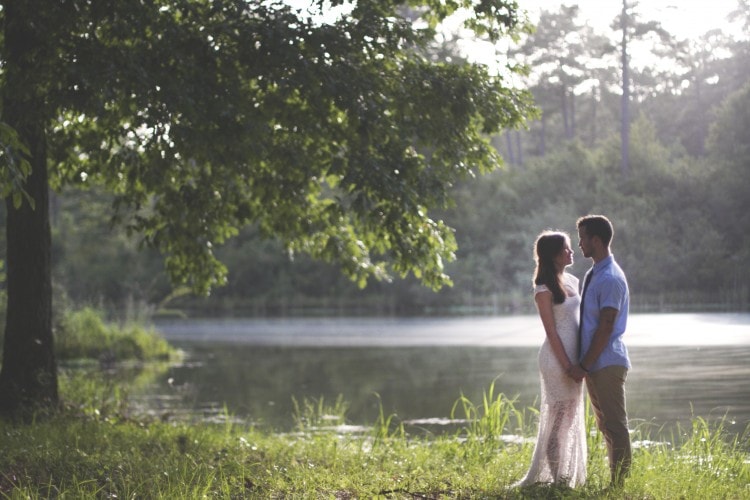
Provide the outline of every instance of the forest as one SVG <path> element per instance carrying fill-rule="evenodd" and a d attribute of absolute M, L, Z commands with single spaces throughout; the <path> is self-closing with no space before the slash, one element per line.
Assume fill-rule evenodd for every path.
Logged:
<path fill-rule="evenodd" d="M 368 279 L 365 287 L 344 275 L 339 264 L 324 262 L 289 248 L 254 223 L 214 250 L 227 269 L 227 281 L 205 297 L 170 282 L 158 250 L 144 243 L 143 237 L 111 222 L 112 195 L 81 182 L 51 193 L 52 271 L 55 307 L 95 305 L 119 315 L 178 314 L 197 316 L 472 314 L 528 313 L 534 305 L 530 298 L 533 241 L 540 231 L 550 228 L 568 231 L 576 248 L 575 218 L 588 213 L 605 213 L 615 224 L 613 252 L 630 279 L 633 309 L 641 311 L 748 310 L 750 301 L 750 8 L 741 0 L 732 22 L 738 31 L 713 30 L 694 40 L 678 40 L 665 31 L 656 20 L 641 20 L 635 7 L 628 39 L 631 47 L 647 48 L 650 61 L 630 59 L 627 114 L 623 117 L 622 32 L 599 33 L 580 20 L 578 7 L 563 6 L 556 12 L 543 12 L 534 31 L 523 35 L 503 56 L 510 62 L 529 66 L 526 82 L 539 112 L 523 126 L 492 136 L 492 143 L 504 158 L 504 168 L 456 182 L 451 188 L 452 205 L 430 215 L 456 231 L 455 259 L 444 267 L 453 284 L 434 290 L 412 275 Z M 447 37 L 435 57 L 460 57 L 456 38 Z M 577 251 L 573 273 L 581 277 L 589 265 Z M 627 141 L 627 162 L 623 162 L 623 141 Z"/>

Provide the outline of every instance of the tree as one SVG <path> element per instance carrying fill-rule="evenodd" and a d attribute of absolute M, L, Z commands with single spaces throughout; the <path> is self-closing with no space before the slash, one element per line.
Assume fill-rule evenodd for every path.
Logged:
<path fill-rule="evenodd" d="M 741 88 L 750 78 L 750 0 L 737 0 L 737 6 L 735 10 L 731 12 L 728 18 L 729 21 L 739 26 L 742 35 L 739 40 L 731 41 L 729 45 L 730 50 L 735 63 L 728 77 L 731 81 L 731 86 L 735 89 Z"/>
<path fill-rule="evenodd" d="M 623 8 L 620 18 L 620 22 L 622 34 L 621 53 L 622 81 L 621 128 L 621 171 L 623 175 L 627 175 L 629 171 L 629 145 L 630 123 L 630 85 L 628 45 L 628 23 L 627 0 L 623 0 Z"/>
<path fill-rule="evenodd" d="M 533 33 L 525 37 L 520 45 L 509 52 L 512 56 L 521 58 L 528 67 L 533 68 L 534 74 L 529 80 L 529 86 L 543 111 L 540 123 L 538 152 L 542 155 L 546 154 L 547 144 L 552 143 L 553 133 L 548 133 L 551 116 L 559 116 L 560 135 L 566 142 L 578 137 L 577 123 L 580 121 L 577 115 L 578 102 L 577 98 L 584 90 L 582 86 L 600 78 L 603 74 L 596 64 L 615 49 L 606 37 L 596 34 L 590 26 L 580 23 L 578 6 L 562 6 L 557 12 L 543 11 Z"/>
<path fill-rule="evenodd" d="M 746 85 L 727 99 L 718 110 L 717 119 L 711 128 L 708 143 L 708 150 L 711 168 L 712 181 L 711 186 L 714 221 L 721 234 L 729 235 L 723 248 L 726 260 L 733 263 L 733 276 L 745 285 L 750 274 L 747 270 L 747 263 L 750 259 L 750 238 L 747 233 L 750 229 L 750 216 L 748 212 L 748 186 L 750 186 L 750 110 L 750 85 Z"/>
<path fill-rule="evenodd" d="M 562 120 L 564 138 L 569 139 L 573 138 L 574 132 L 573 99 L 572 90 L 582 79 L 584 72 L 582 56 L 585 49 L 581 34 L 584 30 L 577 22 L 579 7 L 562 6 L 559 13 L 543 11 L 535 31 L 526 37 L 523 43 L 510 54 L 523 56 L 525 64 L 540 71 L 539 80 L 535 85 L 541 98 L 549 93 L 547 109 L 559 109 Z M 545 90 L 545 86 L 552 87 Z"/>
<path fill-rule="evenodd" d="M 721 68 L 728 64 L 726 47 L 730 44 L 727 34 L 720 30 L 716 29 L 707 32 L 699 38 L 679 41 L 671 47 L 666 47 L 659 53 L 661 69 L 654 71 L 651 87 L 652 97 L 647 110 L 651 119 L 658 123 L 663 138 L 679 137 L 682 146 L 692 155 L 699 156 L 705 155 L 705 141 L 712 116 L 712 110 L 725 98 L 728 92 L 725 88 L 731 80 L 727 77 L 731 72 Z"/>
<path fill-rule="evenodd" d="M 162 0 L 98 2 L 78 0 L 2 2 L 2 121 L 6 124 L 3 186 L 7 209 L 7 279 L 8 307 L 0 388 L 0 407 L 5 413 L 55 407 L 58 398 L 51 326 L 48 189 L 72 184 L 104 186 L 115 195 L 112 220 L 142 234 L 145 243 L 162 251 L 172 281 L 204 294 L 225 279 L 226 268 L 215 258 L 212 247 L 225 241 L 245 225 L 254 224 L 267 236 L 279 236 L 290 252 L 305 252 L 321 259 L 340 262 L 344 272 L 364 286 L 368 278 L 412 273 L 434 289 L 449 283 L 443 264 L 452 258 L 456 246 L 450 227 L 429 217 L 429 209 L 450 202 L 449 188 L 455 180 L 498 167 L 500 160 L 486 139 L 487 134 L 518 124 L 531 108 L 528 93 L 510 87 L 480 64 L 436 64 L 424 55 L 440 23 L 460 6 L 472 9 L 466 25 L 494 42 L 513 33 L 523 24 L 510 1 L 408 2 L 422 8 L 424 24 L 414 24 L 400 17 L 396 1 L 360 0 L 332 21 L 273 2 L 237 0 Z M 309 10 L 323 14 L 326 2 L 316 0 Z"/>
<path fill-rule="evenodd" d="M 641 41 L 652 44 L 655 38 L 666 44 L 671 43 L 671 36 L 655 21 L 640 22 L 639 17 L 636 12 L 638 2 L 633 2 L 629 4 L 627 0 L 623 0 L 621 13 L 612 24 L 612 29 L 621 31 L 621 40 L 620 49 L 621 53 L 622 89 L 620 125 L 621 145 L 621 174 L 626 177 L 630 171 L 629 160 L 631 114 L 631 87 L 633 78 L 631 74 L 632 70 L 630 58 L 630 53 L 634 42 Z"/>

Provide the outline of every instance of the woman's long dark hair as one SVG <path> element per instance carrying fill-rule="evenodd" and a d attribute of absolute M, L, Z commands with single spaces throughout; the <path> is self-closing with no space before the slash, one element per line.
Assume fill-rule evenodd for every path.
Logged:
<path fill-rule="evenodd" d="M 544 231 L 537 239 L 535 243 L 535 255 L 536 267 L 534 275 L 534 285 L 544 285 L 550 290 L 553 295 L 553 303 L 558 304 L 565 302 L 566 294 L 561 283 L 562 273 L 558 274 L 554 260 L 565 247 L 569 240 L 569 236 L 563 232 L 549 231 Z"/>

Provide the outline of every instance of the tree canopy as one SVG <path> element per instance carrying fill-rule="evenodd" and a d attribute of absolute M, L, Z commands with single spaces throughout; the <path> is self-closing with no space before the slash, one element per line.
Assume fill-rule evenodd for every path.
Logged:
<path fill-rule="evenodd" d="M 478 64 L 436 62 L 427 55 L 438 25 L 459 8 L 469 9 L 465 25 L 492 42 L 525 28 L 513 1 L 407 2 L 422 22 L 403 17 L 400 2 L 369 0 L 352 1 L 350 11 L 329 22 L 280 2 L 233 0 L 161 0 L 97 2 L 87 0 L 6 2 L 2 3 L 2 139 L 4 144 L 2 191 L 7 201 L 8 310 L 3 365 L 0 374 L 0 407 L 6 410 L 57 399 L 51 328 L 50 246 L 47 190 L 71 184 L 102 186 L 114 194 L 113 220 L 143 235 L 145 242 L 161 250 L 171 279 L 204 294 L 225 279 L 226 269 L 214 256 L 214 248 L 252 222 L 263 234 L 280 238 L 289 250 L 340 263 L 344 272 L 362 284 L 369 278 L 412 273 L 432 288 L 451 283 L 443 265 L 454 257 L 455 241 L 450 227 L 430 217 L 430 210 L 450 203 L 450 187 L 459 179 L 496 168 L 502 162 L 486 137 L 502 128 L 518 126 L 531 110 L 529 95 Z M 327 2 L 317 1 L 308 10 L 323 14 Z"/>
<path fill-rule="evenodd" d="M 59 103 L 50 156 L 58 168 L 55 181 L 102 183 L 117 194 L 116 215 L 166 254 L 168 271 L 180 282 L 188 282 L 201 291 L 224 279 L 225 268 L 214 258 L 212 249 L 249 222 L 259 223 L 265 233 L 282 238 L 292 250 L 343 262 L 345 272 L 359 280 L 386 274 L 390 263 L 398 273 L 418 272 L 431 287 L 448 283 L 441 261 L 450 259 L 454 241 L 447 227 L 429 218 L 428 207 L 445 204 L 449 184 L 474 170 L 490 171 L 500 162 L 483 134 L 518 123 L 528 108 L 525 93 L 506 88 L 482 66 L 434 64 L 424 54 L 433 34 L 395 15 L 395 6 L 385 2 L 358 2 L 349 15 L 323 25 L 281 4 L 238 2 L 149 2 L 135 9 L 129 2 L 106 6 L 85 2 L 79 10 L 66 9 L 73 25 L 65 35 L 71 46 L 64 78 L 57 80 Z M 505 16 L 502 30 L 516 27 L 516 20 Z M 433 14 L 439 20 L 450 11 Z"/>
<path fill-rule="evenodd" d="M 620 37 L 615 31 L 607 37 L 579 23 L 566 6 L 558 14 L 542 15 L 533 36 L 522 36 L 521 52 L 530 66 L 529 84 L 543 113 L 542 120 L 529 122 L 529 130 L 511 132 L 515 143 L 492 138 L 512 165 L 479 179 L 456 182 L 451 194 L 456 206 L 432 215 L 456 229 L 457 260 L 445 266 L 455 285 L 434 293 L 411 278 L 385 283 L 373 282 L 363 291 L 339 276 L 340 269 L 297 255 L 291 262 L 278 240 L 262 240 L 257 226 L 249 226 L 216 253 L 229 268 L 228 283 L 207 300 L 183 295 L 168 304 L 190 314 L 258 315 L 320 313 L 411 314 L 465 312 L 529 312 L 528 285 L 532 266 L 529 245 L 543 227 L 556 227 L 575 231 L 571 221 L 591 210 L 609 214 L 618 226 L 615 249 L 629 276 L 635 310 L 747 310 L 746 243 L 743 237 L 747 211 L 746 154 L 745 100 L 742 88 L 747 78 L 747 37 L 729 30 L 719 36 L 714 30 L 687 42 L 671 39 L 645 60 L 634 54 L 633 132 L 631 139 L 631 177 L 624 180 L 619 173 L 620 63 L 614 48 Z M 86 261 L 95 249 L 85 248 L 89 233 L 79 230 L 74 237 L 60 238 L 56 277 L 73 300 L 103 302 L 123 311 L 132 298 L 157 308 L 170 293 L 154 256 L 135 255 L 116 234 L 109 251 L 128 261 L 131 273 L 103 264 L 92 270 Z M 66 218 L 55 229 L 65 236 L 91 222 L 75 205 L 91 199 L 68 191 L 58 201 L 65 204 Z M 445 47 L 431 56 L 452 55 L 450 39 Z M 524 147 L 523 154 L 510 154 L 506 147 Z M 572 271 L 581 274 L 586 263 L 581 260 Z M 576 84 L 563 92 L 565 81 Z"/>

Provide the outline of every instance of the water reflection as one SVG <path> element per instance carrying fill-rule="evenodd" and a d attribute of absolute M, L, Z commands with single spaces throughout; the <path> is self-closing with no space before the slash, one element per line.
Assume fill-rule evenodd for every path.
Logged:
<path fill-rule="evenodd" d="M 539 386 L 536 357 L 542 334 L 535 317 L 433 320 L 306 320 L 193 322 L 163 327 L 168 338 L 188 352 L 187 363 L 173 368 L 146 394 L 151 411 L 178 414 L 193 411 L 209 417 L 227 410 L 230 414 L 281 431 L 292 427 L 293 399 L 322 398 L 333 403 L 340 394 L 349 404 L 348 420 L 355 425 L 375 423 L 381 401 L 386 414 L 395 414 L 401 420 L 445 422 L 460 394 L 479 404 L 484 390 L 495 380 L 495 391 L 517 399 L 518 407 L 538 406 Z M 628 404 L 632 425 L 688 424 L 693 415 L 716 419 L 728 414 L 736 432 L 741 432 L 750 421 L 750 364 L 750 315 L 641 315 L 632 320 L 630 346 L 634 367 L 628 378 Z"/>

